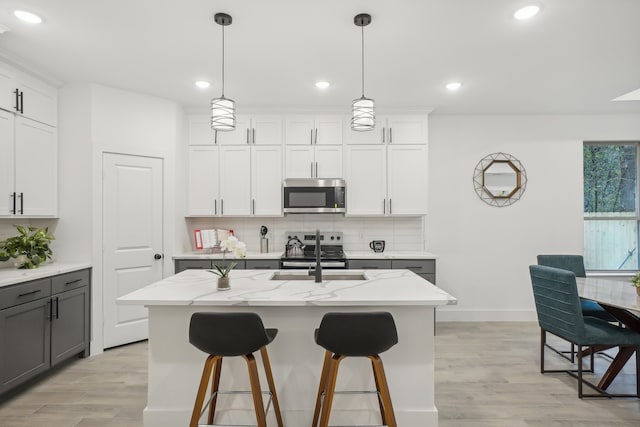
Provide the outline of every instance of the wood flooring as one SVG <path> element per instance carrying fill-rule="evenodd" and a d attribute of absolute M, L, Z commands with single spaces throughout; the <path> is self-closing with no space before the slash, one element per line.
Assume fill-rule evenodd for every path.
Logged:
<path fill-rule="evenodd" d="M 540 374 L 538 357 L 539 331 L 536 323 L 504 322 L 442 323 L 438 324 L 436 340 L 436 404 L 439 411 L 440 427 L 607 427 L 640 426 L 640 399 L 577 399 L 576 380 L 564 374 Z M 22 392 L 0 402 L 0 427 L 142 427 L 142 411 L 146 403 L 146 378 L 147 346 L 145 341 L 109 350 L 98 356 L 73 361 Z M 617 391 L 632 392 L 635 388 L 635 367 L 632 359 L 612 386 Z M 549 368 L 569 366 L 552 352 L 547 352 L 546 361 Z M 596 356 L 596 376 L 605 370 L 608 362 L 603 356 Z"/>

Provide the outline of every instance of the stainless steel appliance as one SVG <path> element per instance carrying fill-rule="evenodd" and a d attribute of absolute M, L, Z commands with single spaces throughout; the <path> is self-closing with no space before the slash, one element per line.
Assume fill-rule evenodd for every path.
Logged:
<path fill-rule="evenodd" d="M 316 266 L 316 232 L 286 232 L 287 242 L 285 250 L 280 259 L 280 269 L 308 269 Z M 320 264 L 323 269 L 347 269 L 347 260 L 343 250 L 343 234 L 340 232 L 320 232 Z"/>
<path fill-rule="evenodd" d="M 283 191 L 284 213 L 342 213 L 346 212 L 345 179 L 292 178 L 284 180 Z"/>

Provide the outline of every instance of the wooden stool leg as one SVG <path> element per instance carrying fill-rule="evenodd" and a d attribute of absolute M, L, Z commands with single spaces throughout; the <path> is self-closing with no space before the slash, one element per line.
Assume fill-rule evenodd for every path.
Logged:
<path fill-rule="evenodd" d="M 332 353 L 326 350 L 325 353 L 323 365 L 320 378 L 319 385 L 314 413 L 313 419 L 311 427 L 317 427 L 319 419 L 320 412 L 322 400 L 322 396 L 326 389 L 326 386 L 329 368 L 331 361 Z"/>
<path fill-rule="evenodd" d="M 320 419 L 320 427 L 328 427 L 328 423 L 333 399 L 334 395 L 339 364 L 345 357 L 341 355 L 334 355 L 331 359 L 327 376 L 327 381 Z"/>
<path fill-rule="evenodd" d="M 378 373 L 375 367 L 374 361 L 371 356 L 370 356 L 374 378 L 376 387 L 377 395 L 381 416 L 382 424 L 387 426 L 387 419 L 384 405 L 382 399 L 381 391 L 380 386 L 380 381 L 378 377 Z"/>
<path fill-rule="evenodd" d="M 279 427 L 283 427 L 283 423 L 276 391 L 275 384 L 273 378 L 271 367 L 268 355 L 266 346 L 261 348 L 260 352 L 262 358 L 269 389 L 271 393 L 272 397 L 274 410 L 277 421 Z"/>
<path fill-rule="evenodd" d="M 247 362 L 250 381 L 251 389 L 257 421 L 257 427 L 267 427 L 263 401 L 261 391 L 260 383 L 255 359 L 252 354 L 247 354 L 243 356 Z"/>
<path fill-rule="evenodd" d="M 217 393 L 219 389 L 219 385 L 223 358 L 222 356 L 216 356 L 212 379 L 211 395 L 212 396 L 209 408 L 208 419 L 208 424 L 213 424 L 213 422 L 217 400 Z"/>
<path fill-rule="evenodd" d="M 380 387 L 380 393 L 384 407 L 384 411 L 386 419 L 386 425 L 389 427 L 397 427 L 389 390 L 382 362 L 379 356 L 375 355 L 376 356 L 369 356 L 372 361 L 373 368 L 376 372 Z"/>
<path fill-rule="evenodd" d="M 198 423 L 204 400 L 208 386 L 209 377 L 211 376 L 211 373 L 215 359 L 215 356 L 210 356 L 206 360 L 204 366 L 203 371 L 200 382 L 195 401 L 191 419 L 189 426 L 192 427 L 198 427 Z"/>

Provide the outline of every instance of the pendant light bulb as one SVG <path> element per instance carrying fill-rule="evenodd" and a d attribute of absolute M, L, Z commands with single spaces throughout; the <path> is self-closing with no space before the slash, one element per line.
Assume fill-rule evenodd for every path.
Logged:
<path fill-rule="evenodd" d="M 371 16 L 368 14 L 359 14 L 354 17 L 354 25 L 361 27 L 361 33 L 362 47 L 361 51 L 362 73 L 362 94 L 360 98 L 353 100 L 352 105 L 352 112 L 351 129 L 355 131 L 369 131 L 375 129 L 375 110 L 374 99 L 366 98 L 364 94 L 364 27 L 371 23 Z"/>
<path fill-rule="evenodd" d="M 232 23 L 232 19 L 230 15 L 223 13 L 216 13 L 214 17 L 215 22 L 222 27 L 222 92 L 220 97 L 211 100 L 211 129 L 218 131 L 233 131 L 236 127 L 235 101 L 229 99 L 224 96 L 224 85 L 225 57 L 224 28 Z"/>

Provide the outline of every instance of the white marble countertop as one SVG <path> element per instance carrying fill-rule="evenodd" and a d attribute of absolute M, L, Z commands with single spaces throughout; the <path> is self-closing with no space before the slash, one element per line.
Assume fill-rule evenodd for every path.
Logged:
<path fill-rule="evenodd" d="M 216 276 L 207 270 L 187 270 L 118 298 L 117 303 L 152 306 L 183 306 L 187 305 L 220 306 L 240 305 L 249 306 L 303 306 L 307 305 L 322 306 L 374 306 L 378 305 L 427 306 L 452 305 L 458 303 L 454 297 L 408 270 L 397 269 L 393 270 L 324 270 L 322 283 L 317 284 L 312 280 L 269 280 L 276 270 L 232 270 L 231 275 L 231 290 L 216 291 Z M 367 280 L 331 280 L 331 274 L 347 274 L 363 273 Z M 307 270 L 282 270 L 286 274 L 307 274 Z"/>
<path fill-rule="evenodd" d="M 345 251 L 347 259 L 438 259 L 437 255 L 428 252 L 418 251 L 389 251 L 378 253 L 371 251 Z M 207 253 L 202 252 L 197 252 L 178 254 L 174 255 L 172 259 L 222 259 L 222 253 Z M 285 250 L 277 252 L 262 253 L 253 251 L 248 251 L 245 259 L 279 259 Z M 226 259 L 235 259 L 231 255 L 227 254 Z"/>
<path fill-rule="evenodd" d="M 38 268 L 34 269 L 0 268 L 0 287 L 2 287 L 29 281 L 48 277 L 92 267 L 90 264 L 67 264 L 55 262 L 44 264 Z"/>

